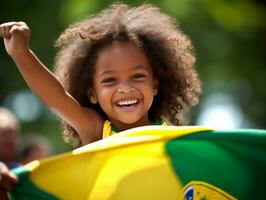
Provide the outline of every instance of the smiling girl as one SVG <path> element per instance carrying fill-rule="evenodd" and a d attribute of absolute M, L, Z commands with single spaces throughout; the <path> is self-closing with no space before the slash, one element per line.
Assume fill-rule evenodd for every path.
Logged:
<path fill-rule="evenodd" d="M 72 143 L 74 147 L 87 144 L 111 135 L 117 132 L 136 127 L 154 124 L 167 124 L 184 125 L 186 121 L 185 114 L 189 107 L 196 104 L 201 90 L 201 85 L 194 67 L 195 59 L 191 42 L 179 29 L 174 19 L 163 13 L 156 7 L 147 4 L 137 7 L 130 8 L 124 4 L 114 4 L 96 15 L 70 26 L 62 34 L 57 41 L 59 52 L 56 58 L 55 75 L 46 68 L 29 48 L 30 28 L 23 22 L 8 22 L 0 25 L 0 36 L 4 38 L 4 42 L 7 53 L 11 56 L 29 87 L 41 101 L 61 118 L 65 129 L 64 134 L 65 140 Z M 0 199 L 7 199 L 6 191 L 10 190 L 15 181 L 13 175 L 2 165 L 0 172 L 2 178 L 0 182 Z"/>
<path fill-rule="evenodd" d="M 182 126 L 185 122 L 184 114 L 188 107 L 197 103 L 202 88 L 197 74 L 193 66 L 195 61 L 190 40 L 180 31 L 173 18 L 161 12 L 158 8 L 151 5 L 145 5 L 131 8 L 123 4 L 115 4 L 98 14 L 73 25 L 64 31 L 57 41 L 59 52 L 56 58 L 55 75 L 44 66 L 29 48 L 30 31 L 25 22 L 9 22 L 0 25 L 0 33 L 3 38 L 7 52 L 15 62 L 23 77 L 31 89 L 40 100 L 63 120 L 65 129 L 64 133 L 66 141 L 71 141 L 76 146 L 84 145 L 103 138 L 117 132 L 144 125 L 170 123 Z"/>

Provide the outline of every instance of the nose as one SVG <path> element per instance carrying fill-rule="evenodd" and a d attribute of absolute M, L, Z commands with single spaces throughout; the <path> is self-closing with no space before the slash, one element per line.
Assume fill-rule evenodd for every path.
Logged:
<path fill-rule="evenodd" d="M 129 93 L 134 91 L 135 90 L 133 86 L 132 88 L 132 86 L 129 82 L 125 81 L 123 82 L 122 82 L 118 85 L 117 92 L 124 93 Z"/>

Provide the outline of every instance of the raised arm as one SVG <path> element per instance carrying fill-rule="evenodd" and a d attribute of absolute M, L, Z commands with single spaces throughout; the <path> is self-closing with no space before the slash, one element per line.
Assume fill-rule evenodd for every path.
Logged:
<path fill-rule="evenodd" d="M 9 54 L 14 61 L 26 82 L 36 96 L 48 107 L 52 110 L 60 117 L 72 126 L 78 132 L 82 142 L 84 144 L 88 143 L 98 138 L 101 131 L 102 120 L 98 113 L 91 109 L 86 109 L 80 106 L 78 102 L 70 95 L 66 92 L 60 83 L 56 78 L 41 62 L 34 54 L 29 47 L 30 30 L 24 22 L 9 22 L 0 25 L 0 35 L 4 38 L 4 42 L 7 53 Z"/>

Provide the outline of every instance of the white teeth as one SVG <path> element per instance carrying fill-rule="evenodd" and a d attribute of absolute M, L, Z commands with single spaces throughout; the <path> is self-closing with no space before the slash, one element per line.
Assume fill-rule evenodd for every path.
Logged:
<path fill-rule="evenodd" d="M 119 101 L 117 104 L 121 106 L 125 106 L 135 104 L 139 101 L 137 100 L 129 100 L 125 101 Z"/>

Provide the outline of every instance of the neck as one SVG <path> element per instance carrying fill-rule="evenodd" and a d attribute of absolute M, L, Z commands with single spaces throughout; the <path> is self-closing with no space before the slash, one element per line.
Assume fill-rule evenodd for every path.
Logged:
<path fill-rule="evenodd" d="M 122 131 L 127 130 L 133 128 L 139 127 L 141 126 L 152 125 L 152 123 L 149 119 L 145 117 L 146 118 L 142 118 L 136 122 L 131 124 L 126 124 L 121 122 L 114 119 L 110 119 L 110 120 L 112 124 L 119 132 Z"/>

